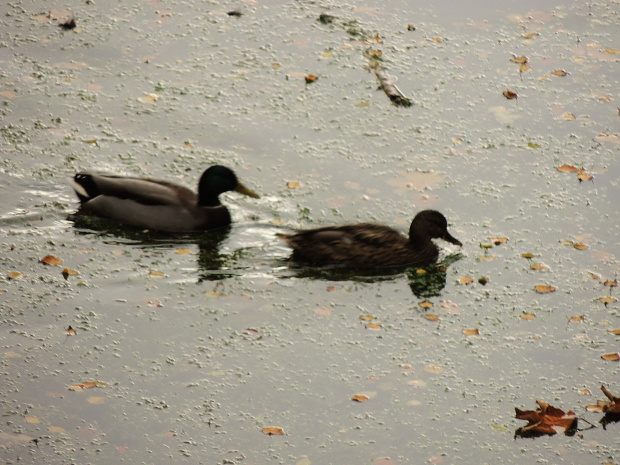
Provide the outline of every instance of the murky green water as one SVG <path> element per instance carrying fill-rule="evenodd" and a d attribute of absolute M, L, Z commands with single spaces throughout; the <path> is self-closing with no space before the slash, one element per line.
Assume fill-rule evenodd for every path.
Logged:
<path fill-rule="evenodd" d="M 0 134 L 1 328 L 0 463 L 293 463 L 297 464 L 510 463 L 618 463 L 618 423 L 575 434 L 514 441 L 514 431 L 525 423 L 514 419 L 514 407 L 533 409 L 538 398 L 597 424 L 602 415 L 584 409 L 602 398 L 601 383 L 620 396 L 618 363 L 602 361 L 601 354 L 618 352 L 619 304 L 604 305 L 598 299 L 611 293 L 587 271 L 612 279 L 618 274 L 619 122 L 620 38 L 616 4 L 474 2 L 463 5 L 391 2 L 385 6 L 303 2 L 221 4 L 214 2 L 71 2 L 56 6 L 25 1 L 0 6 Z M 256 200 L 225 195 L 236 222 L 226 231 L 201 237 L 170 237 L 71 221 L 77 203 L 67 181 L 80 168 L 159 177 L 194 186 L 203 169 L 214 162 L 229 165 L 263 198 Z M 331 223 L 377 221 L 406 231 L 415 211 L 430 207 L 445 213 L 464 255 L 426 285 L 415 271 L 380 277 L 331 275 L 287 267 L 288 250 L 275 237 L 276 232 Z M 414 105 L 406 109 L 392 105 L 368 68 L 367 50 L 382 50 L 382 64 Z M 556 171 L 563 163 L 586 169 L 594 180 L 579 182 L 576 174 Z M 108 385 L 73 393 L 69 385 L 96 380 Z M 78 28 L 63 32 L 57 23 L 73 13 Z M 509 241 L 485 251 L 478 246 L 499 235 Z M 59 268 L 38 263 L 48 253 L 64 260 Z M 510 58 L 525 55 L 532 70 L 521 72 Z M 283 437 L 263 435 L 266 425 L 284 428 Z M 555 285 L 556 293 L 536 294 L 535 284 Z M 331 25 L 318 22 L 321 12 L 335 16 Z M 547 272 L 530 270 L 531 263 L 547 264 Z M 369 395 L 367 403 L 351 402 L 352 395 Z M 509 88 L 520 96 L 510 101 L 501 94 Z M 63 266 L 79 272 L 64 280 Z M 478 328 L 479 336 L 465 336 L 462 330 Z M 307 74 L 318 75 L 318 81 L 306 86 Z M 581 251 L 561 241 L 587 245 Z M 380 329 L 367 328 L 369 315 Z M 241 17 L 226 14 L 240 7 Z"/>

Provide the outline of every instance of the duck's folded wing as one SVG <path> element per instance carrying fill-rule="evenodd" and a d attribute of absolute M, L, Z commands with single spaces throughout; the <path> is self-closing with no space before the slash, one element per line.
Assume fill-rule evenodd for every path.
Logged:
<path fill-rule="evenodd" d="M 84 172 L 77 174 L 74 179 L 74 184 L 78 184 L 82 189 L 82 193 L 75 186 L 74 188 L 83 202 L 84 192 L 89 196 L 85 200 L 91 200 L 98 196 L 103 196 L 133 201 L 140 204 L 152 206 L 161 205 L 179 206 L 187 202 L 196 202 L 196 196 L 191 190 L 173 183 L 164 181 L 146 178 L 121 177 L 110 175 L 103 175 Z"/>

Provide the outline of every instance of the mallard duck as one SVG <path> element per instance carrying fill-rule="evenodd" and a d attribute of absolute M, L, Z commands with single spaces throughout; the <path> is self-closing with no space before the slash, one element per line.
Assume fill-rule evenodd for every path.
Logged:
<path fill-rule="evenodd" d="M 234 172 L 227 167 L 216 165 L 204 171 L 199 181 L 197 194 L 185 187 L 168 181 L 154 179 L 100 174 L 85 171 L 76 174 L 71 183 L 81 203 L 77 215 L 86 214 L 110 219 L 138 227 L 170 232 L 195 232 L 224 227 L 231 223 L 231 217 L 227 207 L 220 203 L 219 196 L 222 192 L 235 191 L 257 199 L 259 195 L 239 182 Z"/>
<path fill-rule="evenodd" d="M 404 237 L 401 233 L 392 228 L 378 224 L 368 223 L 332 226 L 300 231 L 292 234 L 278 234 L 293 250 L 292 258 L 314 265 L 336 265 L 359 268 L 378 268 L 408 266 L 419 266 L 431 263 L 437 259 L 439 251 L 431 239 L 440 238 L 458 246 L 463 245 L 447 231 L 447 221 L 443 214 L 434 210 L 425 210 L 418 213 L 412 221 L 409 232 L 409 238 Z"/>

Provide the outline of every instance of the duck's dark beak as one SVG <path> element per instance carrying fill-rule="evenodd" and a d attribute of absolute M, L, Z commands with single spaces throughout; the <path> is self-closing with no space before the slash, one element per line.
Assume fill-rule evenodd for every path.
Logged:
<path fill-rule="evenodd" d="M 458 240 L 452 236 L 451 236 L 449 232 L 446 232 L 444 236 L 442 236 L 442 239 L 455 245 L 462 246 L 462 243 Z"/>
<path fill-rule="evenodd" d="M 235 191 L 253 198 L 260 198 L 259 194 L 248 188 L 241 183 L 239 182 L 234 190 Z"/>

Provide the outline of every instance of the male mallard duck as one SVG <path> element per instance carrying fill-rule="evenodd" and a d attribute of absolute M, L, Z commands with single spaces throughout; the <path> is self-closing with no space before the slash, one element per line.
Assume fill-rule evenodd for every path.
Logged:
<path fill-rule="evenodd" d="M 223 166 L 216 165 L 205 170 L 201 176 L 198 186 L 198 194 L 185 187 L 167 181 L 148 178 L 127 177 L 81 172 L 74 176 L 72 186 L 82 204 L 76 214 L 87 214 L 110 219 L 135 226 L 169 232 L 195 232 L 224 227 L 231 223 L 231 217 L 227 207 L 220 203 L 219 196 L 222 192 L 235 191 L 258 199 L 258 194 L 243 185 L 232 170 Z"/>
<path fill-rule="evenodd" d="M 357 268 L 377 268 L 407 266 L 418 266 L 431 263 L 438 257 L 439 251 L 431 238 L 440 238 L 454 244 L 461 246 L 461 242 L 454 238 L 447 230 L 447 220 L 439 211 L 425 210 L 418 213 L 411 223 L 408 239 L 393 228 L 377 224 L 367 223 L 325 227 L 300 231 L 293 234 L 278 234 L 293 250 L 293 258 L 314 265 L 338 265 Z"/>

